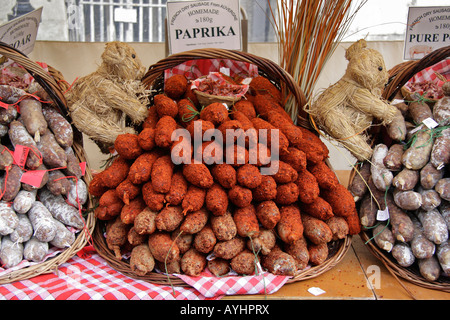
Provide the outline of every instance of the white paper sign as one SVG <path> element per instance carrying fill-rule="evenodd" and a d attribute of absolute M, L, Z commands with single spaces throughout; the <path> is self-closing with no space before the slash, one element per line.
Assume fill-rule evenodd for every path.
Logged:
<path fill-rule="evenodd" d="M 384 221 L 388 220 L 390 216 L 389 214 L 389 210 L 387 206 L 386 207 L 384 210 L 379 210 L 377 211 L 377 215 L 376 219 L 379 221 Z"/>
<path fill-rule="evenodd" d="M 34 47 L 40 22 L 41 21 L 42 7 L 41 7 L 31 12 L 16 18 L 6 23 L 0 27 L 0 41 L 8 44 L 19 50 L 25 54 L 30 54 Z"/>
<path fill-rule="evenodd" d="M 404 52 L 404 60 L 417 60 L 422 58 L 436 49 L 450 45 L 450 7 L 434 7 L 409 7 Z"/>
<path fill-rule="evenodd" d="M 226 49 L 241 50 L 241 32 L 240 9 L 239 0 L 212 0 L 210 1 L 169 1 L 167 4 L 167 27 L 170 54 L 196 49 L 205 48 L 219 48 Z"/>

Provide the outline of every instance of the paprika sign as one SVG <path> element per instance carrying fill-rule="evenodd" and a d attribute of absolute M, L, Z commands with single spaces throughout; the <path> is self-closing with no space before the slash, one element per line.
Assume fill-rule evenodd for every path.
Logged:
<path fill-rule="evenodd" d="M 0 41 L 6 43 L 19 50 L 25 54 L 30 54 L 33 50 L 37 35 L 38 29 L 41 20 L 42 8 L 41 7 L 33 11 L 24 15 L 18 17 L 6 23 L 0 27 Z"/>
<path fill-rule="evenodd" d="M 242 49 L 241 38 L 240 5 L 238 0 L 212 0 L 210 1 L 171 1 L 167 2 L 167 27 L 169 47 L 170 54 L 201 48 L 217 48 L 238 50 Z"/>
<path fill-rule="evenodd" d="M 450 45 L 450 7 L 439 7 L 410 7 L 409 9 L 404 51 L 404 60 L 415 60 L 423 58 L 426 55 L 437 49 Z"/>

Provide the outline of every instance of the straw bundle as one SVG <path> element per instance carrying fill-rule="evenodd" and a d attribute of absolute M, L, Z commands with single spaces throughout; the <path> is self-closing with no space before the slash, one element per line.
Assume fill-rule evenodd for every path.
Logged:
<path fill-rule="evenodd" d="M 102 151 L 107 152 L 109 147 L 113 145 L 117 135 L 125 133 L 135 133 L 134 129 L 128 125 L 128 118 L 134 124 L 139 124 L 144 120 L 147 114 L 148 92 L 142 85 L 140 80 L 144 74 L 146 69 L 137 57 L 135 51 L 127 44 L 116 42 L 106 43 L 105 51 L 102 55 L 102 63 L 96 71 L 77 80 L 67 94 L 69 109 L 75 126 L 82 132 L 97 143 Z"/>
<path fill-rule="evenodd" d="M 344 76 L 336 83 L 325 90 L 310 106 L 309 113 L 320 128 L 343 145 L 359 160 L 368 160 L 372 154 L 372 149 L 368 142 L 369 136 L 364 132 L 372 126 L 373 118 L 380 119 L 383 125 L 392 122 L 397 109 L 381 99 L 381 93 L 388 80 L 388 76 L 382 55 L 378 51 L 367 48 L 366 42 L 362 39 L 347 48 L 345 56 L 349 62 Z"/>
<path fill-rule="evenodd" d="M 364 5 L 366 1 L 360 1 L 352 10 L 352 0 L 282 0 L 277 2 L 276 10 L 269 4 L 274 27 L 279 43 L 280 66 L 291 74 L 304 93 L 308 101 L 311 99 L 315 85 L 324 66 L 335 50 L 338 44 L 345 34 L 357 11 Z M 286 109 L 295 119 L 297 110 L 293 99 L 289 98 Z"/>

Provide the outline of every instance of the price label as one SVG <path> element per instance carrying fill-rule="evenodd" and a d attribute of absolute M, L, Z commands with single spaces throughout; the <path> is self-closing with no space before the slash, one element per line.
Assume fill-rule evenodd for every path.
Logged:
<path fill-rule="evenodd" d="M 31 171 L 27 171 L 23 173 L 21 178 L 20 181 L 35 187 L 40 187 L 43 177 L 47 171 L 45 170 L 35 170 Z"/>
<path fill-rule="evenodd" d="M 386 210 L 378 210 L 377 213 L 377 220 L 380 221 L 385 221 L 389 219 L 389 210 L 387 206 L 385 209 Z"/>
<path fill-rule="evenodd" d="M 439 125 L 434 119 L 430 118 L 427 118 L 423 120 L 422 123 L 430 129 L 432 129 L 438 126 Z"/>
<path fill-rule="evenodd" d="M 42 7 L 38 8 L 38 9 L 9 21 L 0 27 L 0 41 L 4 42 L 12 46 L 17 49 L 26 54 L 30 54 L 34 48 L 38 30 L 40 24 L 42 12 Z"/>
<path fill-rule="evenodd" d="M 16 145 L 15 148 L 13 155 L 14 164 L 18 165 L 19 167 L 24 168 L 28 156 L 29 150 L 29 148 L 25 146 L 21 145 Z"/>
<path fill-rule="evenodd" d="M 318 287 L 311 287 L 307 289 L 307 291 L 315 296 L 321 295 L 322 294 L 326 292 L 322 289 Z"/>

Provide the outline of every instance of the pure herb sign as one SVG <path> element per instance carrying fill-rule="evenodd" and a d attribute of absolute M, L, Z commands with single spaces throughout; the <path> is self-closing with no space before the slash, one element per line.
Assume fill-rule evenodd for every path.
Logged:
<path fill-rule="evenodd" d="M 216 0 L 212 1 L 171 1 L 167 3 L 167 16 L 169 49 L 171 54 L 184 51 L 201 48 L 224 48 L 228 49 L 241 50 L 241 29 L 239 9 L 239 0 Z"/>
<path fill-rule="evenodd" d="M 409 7 L 408 18 L 406 33 L 404 53 L 404 59 L 409 60 L 414 60 L 423 58 L 426 55 L 439 48 L 450 45 L 450 7 Z"/>

